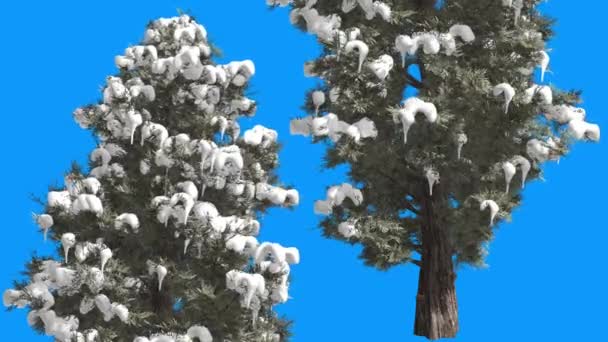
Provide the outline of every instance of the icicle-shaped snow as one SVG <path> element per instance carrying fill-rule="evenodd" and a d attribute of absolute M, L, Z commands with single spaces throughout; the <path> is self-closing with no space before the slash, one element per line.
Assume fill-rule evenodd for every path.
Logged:
<path fill-rule="evenodd" d="M 429 122 L 433 123 L 437 121 L 438 116 L 436 107 L 432 103 L 423 101 L 416 97 L 412 97 L 405 101 L 400 109 L 393 112 L 393 121 L 396 123 L 401 123 L 404 131 L 404 143 L 407 143 L 407 134 L 410 128 L 415 122 L 415 115 L 418 113 L 423 113 Z"/>
<path fill-rule="evenodd" d="M 411 55 L 415 53 L 417 46 L 416 42 L 408 35 L 398 35 L 395 40 L 395 46 L 396 50 L 400 52 L 401 57 L 402 67 L 405 68 L 405 63 L 407 55 Z"/>
<path fill-rule="evenodd" d="M 319 110 L 319 109 L 326 101 L 325 93 L 321 91 L 314 91 L 311 96 L 312 98 L 313 105 L 315 106 L 315 113 L 318 114 Z"/>
<path fill-rule="evenodd" d="M 530 171 L 532 166 L 529 160 L 522 156 L 516 155 L 511 159 L 511 163 L 515 166 L 520 168 L 522 172 L 522 188 L 526 187 L 525 186 L 525 184 L 529 171 Z"/>
<path fill-rule="evenodd" d="M 61 242 L 64 252 L 64 258 L 66 265 L 68 262 L 68 255 L 70 248 L 74 247 L 76 243 L 76 238 L 75 234 L 71 233 L 64 233 L 61 238 Z"/>
<path fill-rule="evenodd" d="M 550 61 L 550 57 L 547 52 L 543 51 L 540 51 L 539 54 L 541 58 L 540 61 L 539 65 L 541 69 L 541 82 L 544 82 L 544 77 L 549 65 Z"/>
<path fill-rule="evenodd" d="M 505 175 L 506 188 L 505 193 L 508 193 L 512 179 L 516 173 L 516 167 L 512 163 L 507 161 L 508 162 L 503 162 L 502 167 L 503 170 Z"/>
<path fill-rule="evenodd" d="M 143 124 L 143 118 L 141 114 L 130 109 L 125 117 L 125 125 L 126 129 L 130 132 L 130 143 L 133 144 L 135 131 L 139 126 Z"/>
<path fill-rule="evenodd" d="M 182 192 L 183 193 L 178 193 L 173 195 L 169 203 L 169 207 L 175 207 L 179 202 L 183 207 L 184 212 L 183 223 L 184 225 L 187 224 L 189 214 L 194 206 L 194 200 L 190 194 Z"/>
<path fill-rule="evenodd" d="M 110 259 L 111 259 L 113 255 L 112 251 L 108 248 L 105 248 L 100 251 L 101 267 L 101 272 L 103 273 L 105 269 L 105 266 Z"/>
<path fill-rule="evenodd" d="M 463 146 L 468 143 L 468 139 L 467 135 L 463 133 L 459 133 L 456 138 L 457 148 L 457 159 L 461 159 L 461 154 Z"/>
<path fill-rule="evenodd" d="M 49 229 L 53 226 L 54 222 L 53 218 L 51 215 L 47 214 L 35 215 L 37 214 L 32 214 L 35 221 L 38 225 L 43 231 L 43 237 L 45 242 L 47 239 L 47 234 Z"/>
<path fill-rule="evenodd" d="M 494 226 L 494 220 L 499 211 L 499 207 L 498 205 L 495 201 L 491 200 L 485 200 L 481 202 L 480 209 L 481 211 L 485 211 L 488 208 L 490 208 L 490 226 Z"/>
<path fill-rule="evenodd" d="M 520 17 L 521 17 L 521 11 L 523 8 L 523 0 L 513 0 L 512 5 L 512 6 L 514 10 L 514 22 L 515 26 L 518 26 Z"/>
<path fill-rule="evenodd" d="M 186 255 L 187 253 L 188 248 L 192 240 L 190 238 L 186 238 L 184 241 L 184 243 L 183 254 Z"/>
<path fill-rule="evenodd" d="M 265 290 L 265 280 L 263 276 L 259 274 L 252 274 L 243 272 L 241 271 L 233 270 L 226 273 L 226 287 L 231 290 L 238 292 L 243 296 L 243 306 L 249 309 L 253 298 L 256 295 L 260 297 L 264 296 Z"/>
<path fill-rule="evenodd" d="M 201 161 L 200 166 L 201 174 L 203 171 L 207 161 L 211 160 L 210 164 L 212 168 L 214 163 L 213 158 L 214 154 L 215 154 L 218 147 L 214 142 L 201 139 L 198 143 L 198 150 L 201 154 Z M 202 191 L 201 194 L 202 196 Z"/>
<path fill-rule="evenodd" d="M 493 94 L 496 98 L 497 97 L 502 95 L 504 97 L 505 105 L 504 104 L 505 110 L 505 114 L 508 113 L 509 107 L 510 104 L 515 95 L 515 90 L 510 84 L 506 83 L 501 83 L 493 88 Z"/>
<path fill-rule="evenodd" d="M 344 49 L 346 53 L 351 53 L 355 50 L 357 50 L 359 57 L 358 67 L 357 72 L 360 73 L 362 69 L 362 66 L 369 52 L 369 48 L 367 44 L 362 41 L 358 40 L 355 40 L 347 42 Z"/>
<path fill-rule="evenodd" d="M 148 261 L 147 263 L 148 267 L 148 271 L 149 275 L 156 275 L 159 283 L 158 290 L 161 291 L 162 289 L 162 284 L 168 272 L 167 268 L 162 265 L 154 263 L 155 262 Z"/>
<path fill-rule="evenodd" d="M 433 194 L 433 189 L 434 185 L 439 183 L 440 179 L 440 177 L 439 172 L 438 172 L 431 167 L 427 168 L 426 167 L 425 174 L 429 187 L 429 193 L 431 197 Z"/>
<path fill-rule="evenodd" d="M 225 117 L 221 116 L 215 116 L 210 120 L 210 125 L 213 126 L 219 125 L 220 136 L 220 140 L 223 140 L 226 130 L 228 126 L 228 121 Z"/>

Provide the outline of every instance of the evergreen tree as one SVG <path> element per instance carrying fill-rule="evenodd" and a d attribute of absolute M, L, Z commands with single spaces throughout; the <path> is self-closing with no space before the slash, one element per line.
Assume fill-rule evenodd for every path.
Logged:
<path fill-rule="evenodd" d="M 542 178 L 541 163 L 564 156 L 573 140 L 600 140 L 599 126 L 585 122 L 585 111 L 574 106 L 581 101 L 578 91 L 563 91 L 543 84 L 549 61 L 546 45 L 552 34 L 552 20 L 538 13 L 539 0 L 386 0 L 382 2 L 369 0 L 267 0 L 271 6 L 292 6 L 291 22 L 302 30 L 316 35 L 323 48 L 321 56 L 305 65 L 305 75 L 323 79 L 322 85 L 310 92 L 304 108 L 311 116 L 291 121 L 291 132 L 327 142 L 325 165 L 328 169 L 344 163 L 350 167 L 348 176 L 352 182 L 330 187 L 325 200 L 315 202 L 315 212 L 328 215 L 321 225 L 325 236 L 364 246 L 361 257 L 367 264 L 383 269 L 408 262 L 420 266 L 414 333 L 432 339 L 455 336 L 459 327 L 455 286 L 455 267 L 460 264 L 483 265 L 487 245 L 492 238 L 494 228 L 520 205 L 524 183 Z"/>
<path fill-rule="evenodd" d="M 238 117 L 255 115 L 256 103 L 243 95 L 249 80 L 256 70 L 250 60 L 217 65 L 212 61 L 213 51 L 204 28 L 187 15 L 175 18 L 160 19 L 149 24 L 142 45 L 129 47 L 124 54 L 115 58 L 120 74 L 107 78 L 102 102 L 75 110 L 74 116 L 79 125 L 92 131 L 99 144 L 90 156 L 90 173 L 75 165 L 65 177 L 65 188 L 49 190 L 44 213 L 35 216 L 36 221 L 57 247 L 61 259 L 35 257 L 27 266 L 29 281 L 19 282 L 2 296 L 5 307 L 29 308 L 28 320 L 33 328 L 60 341 L 257 341 L 286 341 L 289 336 L 289 323 L 273 312 L 273 306 L 287 301 L 290 266 L 299 262 L 299 250 L 272 243 L 257 243 L 260 224 L 256 218 L 271 206 L 291 206 L 299 204 L 298 191 L 279 188 L 275 170 L 278 164 L 277 132 L 259 125 L 240 135 Z"/>

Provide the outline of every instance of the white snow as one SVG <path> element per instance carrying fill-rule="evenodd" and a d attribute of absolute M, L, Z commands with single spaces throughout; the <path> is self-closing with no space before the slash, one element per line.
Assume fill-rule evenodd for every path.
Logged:
<path fill-rule="evenodd" d="M 103 205 L 101 201 L 97 196 L 89 194 L 81 194 L 73 201 L 71 209 L 72 213 L 76 215 L 82 212 L 90 212 L 95 214 L 100 217 L 103 213 Z"/>
<path fill-rule="evenodd" d="M 267 183 L 256 183 L 256 198 L 261 201 L 267 200 L 276 205 L 291 206 L 295 206 L 299 204 L 299 194 L 297 190 L 293 189 L 284 189 L 280 187 L 274 186 Z"/>
<path fill-rule="evenodd" d="M 76 240 L 75 234 L 71 233 L 64 233 L 61 238 L 61 242 L 64 252 L 64 258 L 66 265 L 68 262 L 68 254 L 70 249 L 75 246 Z"/>
<path fill-rule="evenodd" d="M 377 76 L 380 81 L 385 81 L 388 76 L 394 65 L 393 57 L 385 54 L 381 56 L 377 59 L 369 63 L 368 67 L 369 67 L 372 72 Z"/>
<path fill-rule="evenodd" d="M 314 207 L 315 213 L 320 214 L 329 215 L 333 211 L 333 207 L 342 205 L 343 201 L 348 197 L 354 205 L 357 206 L 361 205 L 363 201 L 363 196 L 362 191 L 358 189 L 347 183 L 343 183 L 343 184 L 330 187 L 327 191 L 325 200 L 320 200 L 315 202 Z"/>
<path fill-rule="evenodd" d="M 125 225 L 129 227 L 134 233 L 137 233 L 140 226 L 140 223 L 138 218 L 135 214 L 131 213 L 123 213 L 116 218 L 114 224 L 116 229 L 122 229 Z"/>
<path fill-rule="evenodd" d="M 599 125 L 590 123 L 580 120 L 573 120 L 569 122 L 568 131 L 575 139 L 582 140 L 584 139 L 589 140 L 596 142 L 599 142 L 600 138 L 600 129 Z"/>
<path fill-rule="evenodd" d="M 346 122 L 339 120 L 338 116 L 332 113 L 319 117 L 308 117 L 301 119 L 293 119 L 290 123 L 290 133 L 293 135 L 299 135 L 308 136 L 312 135 L 318 137 L 328 136 L 332 141 L 337 142 L 343 135 L 347 135 L 358 143 L 365 138 L 376 138 L 378 133 L 375 125 L 373 121 L 366 117 L 353 124 L 349 124 Z"/>
<path fill-rule="evenodd" d="M 485 200 L 481 202 L 480 207 L 480 211 L 485 211 L 488 207 L 490 210 L 490 226 L 494 226 L 494 220 L 499 211 L 499 207 L 497 203 L 495 201 L 491 200 Z"/>
<path fill-rule="evenodd" d="M 346 53 L 352 53 L 353 51 L 357 51 L 359 57 L 358 60 L 358 65 L 357 72 L 360 73 L 362 69 L 362 66 L 369 52 L 369 48 L 367 44 L 362 41 L 358 40 L 354 40 L 346 43 L 345 47 L 344 49 Z"/>
<path fill-rule="evenodd" d="M 411 126 L 415 123 L 415 116 L 418 112 L 424 114 L 427 119 L 430 123 L 436 122 L 438 118 L 438 114 L 435 105 L 429 102 L 426 102 L 416 97 L 411 97 L 405 101 L 400 109 L 393 112 L 393 119 L 394 123 L 402 123 L 404 138 L 404 143 L 407 143 L 407 135 Z"/>
<path fill-rule="evenodd" d="M 425 176 L 427 179 L 428 184 L 429 188 L 429 193 L 431 197 L 433 194 L 433 189 L 434 185 L 439 183 L 440 179 L 440 177 L 439 173 L 435 170 L 430 167 L 425 170 Z"/>
<path fill-rule="evenodd" d="M 515 95 L 515 90 L 510 84 L 506 83 L 502 83 L 497 85 L 493 88 L 493 93 L 494 97 L 503 96 L 505 103 L 504 107 L 505 109 L 505 113 L 508 113 L 509 107 L 510 104 Z"/>
<path fill-rule="evenodd" d="M 278 135 L 277 131 L 265 127 L 261 125 L 257 125 L 252 128 L 246 131 L 243 136 L 243 139 L 246 144 L 254 146 L 259 146 L 263 148 L 267 148 L 273 144 L 277 142 Z"/>

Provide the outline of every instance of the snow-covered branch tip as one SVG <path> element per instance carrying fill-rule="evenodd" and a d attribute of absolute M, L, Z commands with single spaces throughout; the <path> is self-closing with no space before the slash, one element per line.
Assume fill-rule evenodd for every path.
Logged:
<path fill-rule="evenodd" d="M 307 117 L 300 119 L 293 119 L 290 123 L 290 134 L 297 135 L 321 137 L 329 137 L 332 141 L 337 142 L 344 134 L 353 139 L 356 143 L 360 143 L 361 139 L 370 138 L 376 138 L 378 134 L 375 123 L 366 117 L 353 124 L 349 124 L 343 121 L 339 120 L 338 116 L 332 113 L 319 117 Z"/>
<path fill-rule="evenodd" d="M 363 195 L 360 189 L 358 189 L 347 183 L 343 183 L 343 184 L 330 187 L 327 191 L 325 200 L 319 200 L 314 203 L 314 212 L 318 214 L 328 215 L 332 213 L 334 207 L 342 205 L 345 199 L 349 198 L 354 205 L 359 207 L 363 202 Z"/>

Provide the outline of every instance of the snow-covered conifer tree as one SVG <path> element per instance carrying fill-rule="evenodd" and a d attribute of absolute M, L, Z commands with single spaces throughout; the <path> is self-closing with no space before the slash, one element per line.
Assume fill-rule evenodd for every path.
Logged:
<path fill-rule="evenodd" d="M 44 212 L 33 217 L 47 236 L 57 245 L 60 258 L 35 258 L 26 266 L 30 279 L 3 293 L 4 306 L 29 309 L 28 321 L 33 328 L 60 341 L 202 341 L 284 341 L 289 337 L 288 322 L 278 317 L 272 306 L 287 301 L 290 267 L 300 261 L 298 249 L 256 240 L 260 227 L 258 214 L 271 206 L 293 206 L 299 203 L 298 191 L 277 186 L 278 147 L 276 131 L 258 125 L 240 135 L 238 117 L 254 115 L 257 103 L 244 96 L 249 79 L 255 74 L 254 64 L 248 60 L 219 65 L 214 64 L 205 29 L 187 15 L 151 22 L 140 45 L 130 47 L 114 60 L 121 72 L 107 78 L 102 101 L 76 110 L 73 115 L 81 127 L 93 131 L 99 143 L 90 155 L 90 172 L 75 167 L 65 176 L 65 187 L 49 191 Z"/>
<path fill-rule="evenodd" d="M 546 42 L 552 37 L 551 20 L 538 13 L 539 0 L 322 0 L 266 0 L 270 6 L 292 6 L 290 18 L 294 25 L 316 36 L 323 49 L 320 57 L 304 66 L 305 75 L 322 79 L 324 84 L 311 92 L 306 105 L 309 116 L 291 121 L 291 131 L 318 140 L 331 139 L 326 156 L 326 167 L 348 164 L 351 183 L 329 187 L 326 198 L 316 202 L 315 212 L 329 216 L 321 223 L 325 236 L 363 245 L 362 258 L 369 264 L 381 269 L 408 262 L 420 267 L 414 333 L 433 339 L 455 336 L 459 327 L 454 281 L 456 264 L 483 265 L 487 245 L 493 236 L 493 229 L 503 221 L 520 205 L 522 189 L 527 182 L 542 178 L 542 162 L 559 160 L 574 140 L 600 140 L 600 127 L 586 121 L 585 110 L 575 107 L 580 98 L 578 92 L 565 92 L 546 84 L 546 72 L 550 61 Z"/>

